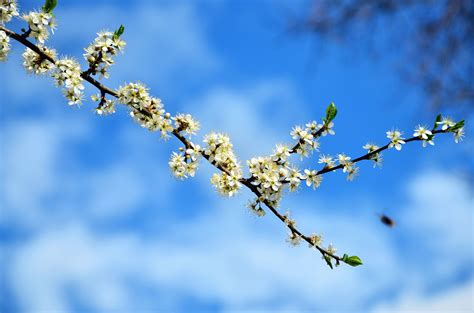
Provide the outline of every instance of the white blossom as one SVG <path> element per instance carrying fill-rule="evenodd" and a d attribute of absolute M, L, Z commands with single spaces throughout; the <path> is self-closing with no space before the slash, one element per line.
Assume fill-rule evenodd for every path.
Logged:
<path fill-rule="evenodd" d="M 223 134 L 215 133 L 210 133 L 204 137 L 204 141 L 207 145 L 204 149 L 204 153 L 208 156 L 210 163 L 216 163 L 229 171 L 239 167 L 233 150 L 233 146 L 231 142 L 229 137 Z"/>
<path fill-rule="evenodd" d="M 297 153 L 302 157 L 308 156 L 310 152 L 319 148 L 319 142 L 315 140 L 313 135 L 310 130 L 301 128 L 300 126 L 295 126 L 290 133 L 293 139 L 298 140 L 298 145 L 296 149 L 296 153 Z"/>
<path fill-rule="evenodd" d="M 169 133 L 173 131 L 172 120 L 170 114 L 165 112 L 163 105 L 160 99 L 149 96 L 148 90 L 142 83 L 137 82 L 135 83 L 130 83 L 119 88 L 118 92 L 118 100 L 119 102 L 129 106 L 131 110 L 130 114 L 135 121 L 143 127 L 151 131 L 160 131 L 161 135 L 161 138 L 165 139 L 169 138 Z"/>
<path fill-rule="evenodd" d="M 338 250 L 334 247 L 332 243 L 330 243 L 326 249 L 327 252 L 333 255 L 335 255 L 337 251 Z"/>
<path fill-rule="evenodd" d="M 355 163 L 349 162 L 344 167 L 343 171 L 346 172 L 347 172 L 347 180 L 350 181 L 351 181 L 358 175 L 359 169 L 358 167 L 353 164 Z"/>
<path fill-rule="evenodd" d="M 8 22 L 14 17 L 19 15 L 16 1 L 12 0 L 1 0 L 0 5 L 0 24 L 3 24 Z"/>
<path fill-rule="evenodd" d="M 215 133 L 209 133 L 204 138 L 204 142 L 207 146 L 203 149 L 205 155 L 211 163 L 224 170 L 221 174 L 214 174 L 211 179 L 211 183 L 215 186 L 219 193 L 230 197 L 236 194 L 240 188 L 240 178 L 242 178 L 242 172 L 234 153 L 232 144 L 229 137 L 223 134 Z"/>
<path fill-rule="evenodd" d="M 290 191 L 296 191 L 298 187 L 299 187 L 301 182 L 301 178 L 303 177 L 296 168 L 290 167 L 288 167 L 288 174 L 286 179 L 287 179 L 289 183 L 289 187 Z"/>
<path fill-rule="evenodd" d="M 325 136 L 328 134 L 331 135 L 335 135 L 335 131 L 332 129 L 334 125 L 334 124 L 335 123 L 331 122 L 329 123 L 325 126 L 324 132 L 323 130 L 322 135 Z"/>
<path fill-rule="evenodd" d="M 317 171 L 315 170 L 304 169 L 304 179 L 306 179 L 306 184 L 308 187 L 311 186 L 315 189 L 319 187 L 322 181 L 322 176 L 317 174 Z"/>
<path fill-rule="evenodd" d="M 266 215 L 266 214 L 265 210 L 261 207 L 261 202 L 257 199 L 253 201 L 249 201 L 249 204 L 248 202 L 247 206 L 251 212 L 255 214 L 258 217 L 262 217 Z"/>
<path fill-rule="evenodd" d="M 329 168 L 334 166 L 335 162 L 331 156 L 329 155 L 320 155 L 319 160 L 318 158 L 318 163 L 326 165 L 324 166 Z"/>
<path fill-rule="evenodd" d="M 272 159 L 275 161 L 286 161 L 290 156 L 291 150 L 287 145 L 278 144 L 276 147 L 272 156 Z"/>
<path fill-rule="evenodd" d="M 301 236 L 293 232 L 290 232 L 288 235 L 287 242 L 292 246 L 298 246 L 300 244 L 301 240 Z"/>
<path fill-rule="evenodd" d="M 81 72 L 80 65 L 73 59 L 67 58 L 56 61 L 56 65 L 55 69 L 52 74 L 52 76 L 55 80 L 57 85 L 65 87 L 64 93 L 68 100 L 70 105 L 79 104 L 83 98 L 83 94 L 84 86 L 82 82 Z"/>
<path fill-rule="evenodd" d="M 252 176 L 251 183 L 256 186 L 264 199 L 274 202 L 276 206 L 281 197 L 283 185 L 282 181 L 287 179 L 294 174 L 294 170 L 285 168 L 270 157 L 258 157 L 250 159 L 247 163 L 250 172 Z M 300 181 L 295 182 L 293 177 L 293 187 L 296 188 Z"/>
<path fill-rule="evenodd" d="M 189 159 L 193 162 L 197 161 L 201 156 L 202 150 L 200 146 L 193 143 L 191 143 L 191 145 L 189 148 L 185 149 L 185 157 Z"/>
<path fill-rule="evenodd" d="M 102 96 L 99 94 L 95 95 L 91 95 L 91 99 L 96 102 L 100 101 L 100 105 L 95 109 L 96 114 L 103 116 L 108 115 L 115 113 L 116 109 L 115 106 L 116 102 L 115 100 L 105 99 L 102 100 Z"/>
<path fill-rule="evenodd" d="M 183 154 L 179 154 L 175 152 L 173 152 L 169 162 L 168 163 L 171 170 L 173 174 L 176 178 L 182 179 L 187 178 L 188 172 L 188 166 L 186 162 L 185 163 L 185 158 Z"/>
<path fill-rule="evenodd" d="M 199 122 L 194 119 L 190 114 L 179 114 L 172 118 L 175 122 L 175 126 L 177 130 L 182 131 L 189 135 L 195 135 L 198 130 L 199 130 L 200 126 Z"/>
<path fill-rule="evenodd" d="M 363 148 L 364 149 L 368 150 L 369 153 L 373 152 L 379 149 L 380 148 L 376 145 L 371 143 L 368 143 L 364 145 Z"/>
<path fill-rule="evenodd" d="M 395 147 L 396 150 L 400 151 L 402 148 L 402 144 L 405 144 L 404 138 L 401 137 L 402 133 L 400 131 L 396 130 L 391 130 L 393 131 L 388 131 L 386 132 L 387 136 L 391 141 L 389 145 L 389 148 Z"/>
<path fill-rule="evenodd" d="M 150 106 L 151 104 L 151 99 L 147 89 L 140 81 L 135 83 L 130 83 L 119 88 L 118 93 L 118 98 L 119 102 L 124 103 L 122 104 L 128 105 L 135 109 L 141 110 Z"/>
<path fill-rule="evenodd" d="M 3 31 L 0 30 L 0 61 L 4 61 L 7 57 L 8 54 L 10 50 L 10 39 L 8 35 Z"/>
<path fill-rule="evenodd" d="M 114 63 L 113 57 L 123 50 L 126 44 L 120 37 L 114 35 L 114 33 L 107 31 L 103 31 L 98 33 L 95 39 L 85 50 L 84 57 L 89 64 L 89 70 L 92 75 L 98 73 L 105 78 L 109 78 L 108 71 L 109 67 Z"/>
<path fill-rule="evenodd" d="M 315 121 L 311 121 L 305 125 L 307 131 L 313 134 L 317 132 L 318 130 L 322 128 L 323 125 L 319 124 Z"/>
<path fill-rule="evenodd" d="M 434 145 L 433 139 L 432 132 L 425 127 L 425 126 L 418 125 L 418 126 L 415 130 L 413 136 L 422 139 L 422 144 L 424 148 L 425 146 L 426 148 L 427 144 Z"/>
<path fill-rule="evenodd" d="M 315 248 L 318 247 L 322 245 L 323 239 L 322 235 L 315 234 L 311 234 L 313 235 L 309 236 L 310 240 L 311 243 L 307 245 L 311 248 Z"/>
<path fill-rule="evenodd" d="M 43 74 L 49 71 L 54 68 L 54 64 L 40 56 L 39 54 L 28 48 L 27 47 L 23 55 L 23 65 L 27 71 L 27 72 L 37 74 Z M 44 53 L 52 57 L 52 58 L 56 58 L 56 52 L 54 49 L 50 49 L 44 46 L 39 47 Z"/>
<path fill-rule="evenodd" d="M 29 36 L 35 38 L 40 44 L 44 44 L 44 43 L 49 36 L 50 32 L 53 33 L 56 26 L 54 15 L 52 13 L 32 11 L 22 16 L 22 19 L 28 23 L 30 32 Z"/>
<path fill-rule="evenodd" d="M 348 156 L 344 154 L 338 154 L 338 158 L 339 164 L 345 165 L 345 164 L 349 163 L 351 158 Z"/>
<path fill-rule="evenodd" d="M 456 143 L 458 143 L 463 140 L 463 138 L 465 135 L 464 128 L 462 127 L 454 131 L 454 139 Z"/>
<path fill-rule="evenodd" d="M 298 140 L 309 143 L 312 143 L 313 135 L 309 132 L 308 131 L 303 129 L 299 126 L 295 126 L 292 130 L 290 134 L 291 135 L 293 139 Z"/>
<path fill-rule="evenodd" d="M 211 182 L 216 188 L 219 193 L 225 196 L 231 197 L 237 193 L 240 188 L 240 184 L 239 180 L 240 176 L 240 173 L 231 172 L 231 176 L 224 172 L 219 174 L 215 173 L 211 178 Z"/>
<path fill-rule="evenodd" d="M 345 155 L 346 154 L 338 154 L 338 158 L 339 164 L 343 165 L 343 172 L 348 174 L 347 178 L 350 182 L 354 179 L 358 172 L 359 168 L 355 166 L 354 162 L 349 161 L 352 159 L 350 157 Z"/>
<path fill-rule="evenodd" d="M 374 167 L 378 167 L 377 166 L 381 167 L 382 165 L 382 156 L 380 152 L 376 153 L 373 153 L 373 152 L 378 150 L 380 147 L 376 145 L 371 143 L 368 143 L 364 145 L 363 148 L 364 149 L 368 150 L 368 154 L 371 154 L 369 158 L 370 160 L 374 161 Z"/>
<path fill-rule="evenodd" d="M 442 125 L 441 129 L 444 131 L 451 127 L 455 126 L 457 124 L 449 117 L 443 117 L 441 121 L 440 122 L 436 122 L 437 125 Z"/>

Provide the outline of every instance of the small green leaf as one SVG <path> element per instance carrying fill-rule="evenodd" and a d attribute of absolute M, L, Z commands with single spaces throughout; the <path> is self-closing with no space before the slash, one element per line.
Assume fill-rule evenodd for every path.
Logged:
<path fill-rule="evenodd" d="M 442 115 L 440 114 L 438 114 L 435 121 L 433 129 L 437 129 L 439 121 L 440 123 L 442 119 Z"/>
<path fill-rule="evenodd" d="M 325 260 L 328 266 L 332 269 L 333 269 L 333 264 L 332 266 L 331 258 L 330 256 L 325 254 L 324 257 Z"/>
<path fill-rule="evenodd" d="M 331 102 L 329 106 L 327 107 L 326 112 L 326 116 L 323 120 L 326 125 L 328 124 L 336 117 L 337 113 L 337 109 L 334 103 L 335 102 Z"/>
<path fill-rule="evenodd" d="M 124 32 L 124 27 L 123 25 L 119 25 L 121 26 L 114 32 L 113 37 L 115 39 L 121 38 L 120 37 Z"/>
<path fill-rule="evenodd" d="M 46 0 L 44 6 L 42 7 L 42 11 L 46 13 L 51 13 L 53 11 L 57 4 L 57 0 Z"/>
<path fill-rule="evenodd" d="M 461 121 L 457 123 L 448 130 L 455 132 L 453 131 L 455 131 L 463 127 L 464 127 L 465 121 L 466 120 L 461 120 Z"/>
<path fill-rule="evenodd" d="M 351 266 L 353 266 L 355 267 L 363 264 L 361 260 L 358 256 L 349 256 L 346 254 L 344 254 L 342 258 L 342 261 Z"/>

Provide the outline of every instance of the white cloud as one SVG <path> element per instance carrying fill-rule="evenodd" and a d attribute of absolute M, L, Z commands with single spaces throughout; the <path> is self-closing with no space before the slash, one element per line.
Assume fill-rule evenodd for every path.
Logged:
<path fill-rule="evenodd" d="M 80 225 L 66 225 L 44 233 L 18 249 L 9 278 L 18 299 L 25 311 L 32 311 L 46 309 L 67 311 L 68 299 L 64 292 L 65 285 L 95 310 L 136 310 L 141 308 L 142 299 L 132 299 L 134 284 L 149 286 L 159 294 L 161 289 L 172 290 L 176 297 L 168 305 L 179 306 L 180 298 L 191 295 L 201 301 L 218 302 L 226 309 L 242 309 L 267 308 L 278 298 L 278 305 L 299 308 L 308 308 L 319 306 L 326 308 L 362 306 L 363 301 L 381 280 L 374 279 L 370 288 L 356 292 L 362 276 L 355 270 L 344 268 L 331 272 L 324 267 L 317 253 L 306 248 L 292 249 L 283 243 L 282 234 L 276 226 L 266 234 L 253 230 L 260 225 L 249 223 L 248 217 L 232 208 L 220 208 L 220 210 L 186 223 L 181 227 L 174 226 L 172 231 L 180 233 L 181 240 L 175 241 L 171 230 L 166 237 L 149 240 L 141 240 L 135 235 L 123 234 L 104 237 Z M 336 288 L 345 299 L 333 304 L 331 299 Z M 149 303 L 152 308 L 161 308 L 161 303 Z"/>
<path fill-rule="evenodd" d="M 389 312 L 394 313 L 399 312 L 408 313 L 439 312 L 464 313 L 473 312 L 474 308 L 474 282 L 471 281 L 463 285 L 456 287 L 441 294 L 428 295 L 412 294 L 405 294 L 399 299 L 393 302 L 384 304 L 375 309 L 374 312 Z"/>
<path fill-rule="evenodd" d="M 36 121 L 25 119 L 16 122 L 3 125 L 4 138 L 1 164 L 4 196 L 2 200 L 2 210 L 1 219 L 18 219 L 26 223 L 36 223 L 41 214 L 41 203 L 45 202 L 45 197 L 55 191 L 57 187 L 54 175 L 55 163 L 60 161 L 61 156 L 58 152 L 65 137 L 71 140 L 78 136 L 87 136 L 87 127 L 77 119 L 68 122 L 67 125 L 60 120 Z"/>
<path fill-rule="evenodd" d="M 192 219 L 188 219 L 166 226 L 153 238 L 142 238 L 133 231 L 114 233 L 99 233 L 82 223 L 63 225 L 47 231 L 17 246 L 13 251 L 14 256 L 8 281 L 20 303 L 27 309 L 58 308 L 66 310 L 69 306 L 63 287 L 67 285 L 74 296 L 96 310 L 161 308 L 178 309 L 182 298 L 188 295 L 204 303 L 219 303 L 225 309 L 270 309 L 273 303 L 278 303 L 278 308 L 338 310 L 365 310 L 374 302 L 378 306 L 377 294 L 382 290 L 393 288 L 401 282 L 399 291 L 404 294 L 415 288 L 402 278 L 415 274 L 410 259 L 400 258 L 388 235 L 380 236 L 380 228 L 375 228 L 365 217 L 339 216 L 335 219 L 317 212 L 300 214 L 299 219 L 304 229 L 310 225 L 321 225 L 330 235 L 330 240 L 340 245 L 340 253 L 351 250 L 363 257 L 365 265 L 356 269 L 343 266 L 333 271 L 327 269 L 317 253 L 305 247 L 290 248 L 283 241 L 285 230 L 270 214 L 263 219 L 252 219 L 244 210 L 241 197 L 233 200 L 216 198 L 205 212 Z M 392 308 L 403 307 L 431 307 L 432 302 L 421 295 L 415 300 L 409 298 L 383 304 Z M 445 192 L 443 198 L 457 199 L 462 202 L 468 195 L 440 188 L 439 192 Z M 459 297 L 446 296 L 450 301 L 441 301 L 439 307 L 454 302 L 465 307 L 465 292 Z M 424 265 L 417 263 L 420 282 L 431 280 L 423 276 Z M 441 174 L 443 179 L 434 181 L 435 188 L 453 177 Z M 139 286 L 153 290 L 153 296 L 140 292 Z M 166 303 L 155 297 L 166 290 Z M 419 181 L 433 174 L 420 174 L 413 181 Z M 458 237 L 456 242 L 461 245 L 471 239 Z M 451 291 L 440 286 L 438 294 Z M 411 201 L 417 204 L 419 191 Z M 74 256 L 66 261 L 64 256 Z"/>
<path fill-rule="evenodd" d="M 250 87 L 232 88 L 228 86 L 218 86 L 208 91 L 202 96 L 188 104 L 184 107 L 191 109 L 193 114 L 202 122 L 202 135 L 212 131 L 222 132 L 229 135 L 240 158 L 244 160 L 257 155 L 270 154 L 276 143 L 281 142 L 292 143 L 289 133 L 293 124 L 306 122 L 307 117 L 303 119 L 305 112 L 296 91 L 288 81 L 273 79 L 254 83 Z M 293 110 L 298 106 L 301 110 Z"/>
<path fill-rule="evenodd" d="M 145 4 L 135 3 L 129 7 L 118 8 L 113 6 L 96 5 L 92 11 L 89 4 L 83 5 L 78 1 L 72 5 L 62 5 L 55 9 L 59 27 L 47 43 L 57 49 L 59 55 L 66 55 L 76 58 L 85 67 L 85 62 L 82 56 L 84 48 L 92 42 L 98 32 L 105 29 L 113 30 L 123 23 L 126 30 L 123 37 L 127 44 L 124 54 L 115 58 L 116 63 L 111 67 L 111 78 L 105 81 L 106 85 L 117 87 L 125 82 L 140 80 L 148 85 L 159 86 L 161 90 L 175 90 L 176 81 L 184 77 L 202 77 L 219 69 L 220 65 L 219 55 L 212 49 L 206 37 L 205 26 L 194 5 L 185 3 L 159 4 Z M 8 62 L 2 64 L 2 96 L 13 101 L 24 110 L 38 102 L 38 96 L 57 104 L 51 108 L 42 108 L 43 112 L 52 109 L 59 103 L 67 103 L 62 97 L 59 89 L 53 87 L 53 81 L 47 77 L 40 78 L 27 75 L 21 65 L 21 57 L 24 47 L 12 41 L 13 48 Z M 20 22 L 15 22 L 19 26 L 10 26 L 15 29 L 20 29 Z M 153 90 L 156 96 L 160 90 Z M 88 22 L 82 23 L 85 18 Z M 55 101 L 50 100 L 53 96 Z"/>
<path fill-rule="evenodd" d="M 152 192 L 145 187 L 154 184 L 156 178 L 168 172 L 165 162 L 157 162 L 153 155 L 153 146 L 149 147 L 150 154 L 143 154 L 137 163 L 135 153 L 140 147 L 143 130 L 136 132 L 128 132 L 128 136 L 116 136 L 120 139 L 114 147 L 126 145 L 129 153 L 110 156 L 104 155 L 103 151 L 97 152 L 106 157 L 97 157 L 101 160 L 108 159 L 102 167 L 80 165 L 80 157 L 71 152 L 77 143 L 90 143 L 91 134 L 97 131 L 96 125 L 88 120 L 73 118 L 66 123 L 63 119 L 54 116 L 47 119 L 34 120 L 23 119 L 3 125 L 2 159 L 0 166 L 2 177 L 2 208 L 0 216 L 0 223 L 24 230 L 47 228 L 71 219 L 84 219 L 88 221 L 106 221 L 110 223 L 117 219 L 123 219 L 136 211 Z M 166 205 L 173 185 L 169 183 L 160 187 L 161 192 L 152 197 L 162 205 Z M 76 162 L 74 167 L 68 166 L 72 162 Z M 88 149 L 90 154 L 96 151 Z M 155 140 L 154 145 L 161 144 Z"/>
<path fill-rule="evenodd" d="M 79 57 L 83 48 L 94 39 L 96 32 L 105 29 L 112 30 L 119 26 L 116 21 L 126 26 L 123 37 L 127 44 L 124 54 L 117 56 L 116 63 L 112 69 L 111 81 L 121 83 L 127 80 L 140 80 L 148 84 L 158 84 L 163 88 L 170 89 L 169 82 L 179 73 L 180 77 L 192 75 L 202 76 L 217 69 L 220 62 L 218 56 L 212 49 L 205 35 L 205 25 L 193 4 L 180 3 L 153 5 L 135 3 L 131 6 L 120 8 L 109 6 L 95 6 L 93 11 L 88 6 L 74 5 L 57 12 L 60 25 L 56 34 L 58 42 L 65 48 L 75 47 L 74 54 Z M 82 20 L 85 16 L 89 22 L 80 27 L 65 21 Z"/>
<path fill-rule="evenodd" d="M 400 231 L 407 232 L 412 238 L 407 238 L 408 244 L 412 243 L 410 252 L 415 253 L 421 258 L 420 263 L 424 264 L 424 272 L 430 271 L 439 279 L 448 279 L 458 271 L 461 264 L 468 264 L 474 262 L 473 233 L 474 226 L 473 217 L 474 197 L 470 182 L 457 175 L 434 170 L 429 170 L 417 176 L 407 184 L 407 192 L 411 202 L 403 208 L 400 218 Z M 413 279 L 425 279 L 414 272 Z M 437 260 L 432 262 L 422 260 Z M 413 237 L 417 239 L 414 243 Z"/>

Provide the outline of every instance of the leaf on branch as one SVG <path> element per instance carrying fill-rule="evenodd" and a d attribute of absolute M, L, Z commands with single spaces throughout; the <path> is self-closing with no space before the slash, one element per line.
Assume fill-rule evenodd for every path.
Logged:
<path fill-rule="evenodd" d="M 465 121 L 466 120 L 461 120 L 461 121 L 457 123 L 452 127 L 451 126 L 450 131 L 454 132 L 455 131 L 459 129 L 464 127 Z"/>
<path fill-rule="evenodd" d="M 329 106 L 327 107 L 326 112 L 326 116 L 323 120 L 326 125 L 328 124 L 336 117 L 337 113 L 337 109 L 334 103 L 335 102 L 331 102 Z"/>
<path fill-rule="evenodd" d="M 46 0 L 44 6 L 42 7 L 42 11 L 46 13 L 51 13 L 53 11 L 57 4 L 57 0 Z"/>
<path fill-rule="evenodd" d="M 124 27 L 123 25 L 119 25 L 121 26 L 115 31 L 113 35 L 113 39 L 117 39 L 121 37 L 120 36 L 124 33 Z"/>
<path fill-rule="evenodd" d="M 324 254 L 324 256 L 323 256 L 328 266 L 332 269 L 333 269 L 333 266 L 331 261 L 331 257 L 328 255 Z"/>
<path fill-rule="evenodd" d="M 349 256 L 346 254 L 344 254 L 342 258 L 342 261 L 351 266 L 355 267 L 364 264 L 358 256 Z"/>
<path fill-rule="evenodd" d="M 434 129 L 436 130 L 438 127 L 438 122 L 439 124 L 442 120 L 442 115 L 440 114 L 439 113 L 436 117 L 436 118 L 433 128 Z"/>

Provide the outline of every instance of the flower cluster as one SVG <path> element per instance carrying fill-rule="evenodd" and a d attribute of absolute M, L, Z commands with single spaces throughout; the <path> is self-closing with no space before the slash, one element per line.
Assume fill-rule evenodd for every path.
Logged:
<path fill-rule="evenodd" d="M 402 133 L 400 131 L 396 130 L 386 131 L 387 136 L 391 141 L 389 145 L 389 148 L 395 147 L 396 150 L 400 151 L 402 148 L 402 144 L 405 144 L 404 138 L 400 137 L 402 136 Z"/>
<path fill-rule="evenodd" d="M 187 149 L 180 148 L 180 153 L 173 152 L 169 162 L 169 166 L 171 171 L 176 178 L 182 179 L 190 177 L 194 177 L 199 165 L 199 160 L 202 155 L 202 150 L 200 146 L 190 142 Z"/>
<path fill-rule="evenodd" d="M 315 122 L 311 122 L 306 124 L 306 128 L 303 129 L 301 126 L 295 126 L 292 130 L 290 134 L 292 138 L 298 141 L 295 152 L 299 154 L 301 157 L 305 157 L 309 156 L 309 153 L 319 148 L 319 142 L 315 139 L 313 134 L 322 126 Z"/>
<path fill-rule="evenodd" d="M 301 241 L 301 236 L 294 232 L 290 231 L 288 235 L 287 242 L 292 246 L 299 246 L 299 245 Z"/>
<path fill-rule="evenodd" d="M 161 131 L 161 138 L 168 138 L 170 133 L 173 129 L 170 113 L 165 113 L 164 107 L 160 99 L 149 96 L 148 89 L 142 84 L 138 82 L 136 83 L 130 83 L 119 88 L 118 93 L 118 101 L 130 107 L 131 111 L 130 115 L 142 126 L 152 131 Z"/>
<path fill-rule="evenodd" d="M 215 187 L 218 192 L 223 195 L 230 197 L 234 196 L 240 189 L 240 184 L 239 180 L 241 175 L 237 171 L 232 171 L 230 175 L 224 172 L 220 174 L 214 173 L 211 178 L 211 182 Z"/>
<path fill-rule="evenodd" d="M 57 86 L 65 86 L 64 93 L 69 102 L 69 105 L 79 104 L 83 97 L 83 92 L 84 88 L 80 65 L 74 59 L 68 58 L 64 58 L 56 61 L 56 67 L 51 76 L 55 79 Z"/>
<path fill-rule="evenodd" d="M 310 248 L 315 248 L 317 246 L 321 246 L 323 241 L 323 239 L 322 235 L 314 234 L 313 233 L 310 237 L 310 242 L 312 243 L 308 244 Z"/>
<path fill-rule="evenodd" d="M 418 137 L 422 139 L 422 144 L 424 148 L 425 146 L 426 148 L 427 144 L 434 145 L 432 132 L 429 130 L 424 126 L 419 125 L 415 130 L 413 135 L 414 137 Z"/>
<path fill-rule="evenodd" d="M 101 95 L 102 94 L 96 94 L 98 95 L 93 95 L 92 94 L 91 99 L 96 102 L 98 101 L 99 103 L 100 104 L 96 107 L 95 112 L 99 115 L 108 115 L 112 114 L 116 112 L 115 106 L 115 102 L 114 100 L 106 99 L 105 94 Z"/>
<path fill-rule="evenodd" d="M 183 179 L 189 177 L 194 177 L 196 172 L 198 168 L 198 162 L 200 155 L 200 148 L 198 145 L 186 150 L 185 153 L 179 153 L 173 152 L 169 162 L 169 166 L 173 174 L 176 178 Z"/>
<path fill-rule="evenodd" d="M 334 167 L 335 163 L 335 162 L 332 156 L 328 155 L 320 155 L 319 160 L 318 158 L 318 163 L 322 164 L 326 164 L 324 166 L 324 168 L 330 168 Z"/>
<path fill-rule="evenodd" d="M 29 35 L 36 39 L 40 44 L 44 44 L 45 41 L 49 38 L 50 32 L 53 33 L 56 26 L 54 15 L 50 12 L 46 12 L 42 11 L 41 12 L 33 11 L 22 16 L 22 19 L 28 23 L 30 32 Z"/>
<path fill-rule="evenodd" d="M 17 6 L 16 1 L 12 0 L 1 0 L 0 3 L 0 24 L 3 24 L 8 22 L 14 17 L 19 15 Z"/>
<path fill-rule="evenodd" d="M 454 140 L 457 144 L 458 143 L 463 140 L 463 138 L 465 135 L 464 128 L 462 127 L 453 131 L 454 135 Z"/>
<path fill-rule="evenodd" d="M 4 31 L 0 31 L 0 61 L 2 61 L 6 59 L 10 50 L 10 40 L 6 33 Z"/>
<path fill-rule="evenodd" d="M 247 163 L 251 177 L 250 181 L 252 185 L 256 186 L 261 198 L 267 201 L 272 205 L 277 207 L 283 194 L 284 187 L 288 184 L 290 191 L 295 191 L 300 185 L 302 178 L 315 184 L 314 187 L 318 186 L 321 181 L 318 177 L 314 177 L 306 175 L 302 175 L 299 171 L 286 161 L 282 164 L 281 160 L 286 160 L 287 156 L 285 145 L 276 145 L 275 153 L 267 157 L 258 157 L 248 160 Z"/>
<path fill-rule="evenodd" d="M 148 92 L 148 88 L 146 88 L 142 83 L 139 82 L 135 83 L 130 83 L 119 88 L 118 93 L 118 101 L 129 106 L 136 110 L 143 110 L 149 107 L 151 98 Z"/>
<path fill-rule="evenodd" d="M 274 160 L 273 161 L 285 163 L 291 154 L 291 150 L 287 145 L 277 144 L 272 158 Z"/>
<path fill-rule="evenodd" d="M 194 119 L 193 118 L 190 114 L 179 114 L 172 118 L 175 122 L 175 128 L 176 130 L 181 132 L 182 131 L 189 135 L 195 135 L 198 130 L 199 130 L 200 126 L 199 122 Z"/>
<path fill-rule="evenodd" d="M 308 187 L 312 186 L 314 190 L 315 189 L 319 187 L 322 181 L 322 176 L 317 174 L 317 171 L 315 170 L 304 169 L 304 177 L 302 178 L 306 179 L 306 184 Z"/>
<path fill-rule="evenodd" d="M 111 58 L 114 56 L 125 47 L 125 42 L 118 36 L 111 32 L 104 31 L 98 33 L 95 39 L 85 50 L 84 57 L 89 64 L 89 68 L 88 72 L 91 74 L 95 74 L 99 73 L 101 75 L 105 78 L 109 78 L 108 70 L 111 65 L 114 64 L 114 60 Z"/>
<path fill-rule="evenodd" d="M 359 169 L 354 163 L 350 161 L 351 159 L 350 157 L 344 154 L 338 154 L 338 160 L 339 164 L 343 166 L 343 172 L 348 174 L 347 179 L 347 180 L 352 181 L 358 173 Z"/>
<path fill-rule="evenodd" d="M 302 173 L 289 162 L 290 156 L 295 153 L 303 157 L 318 149 L 320 136 L 334 135 L 333 121 L 338 111 L 333 102 L 327 107 L 325 116 L 321 125 L 314 121 L 307 123 L 305 127 L 295 126 L 289 134 L 297 141 L 292 148 L 283 144 L 276 145 L 272 155 L 253 158 L 247 161 L 250 174 L 250 178 L 243 178 L 241 169 L 228 136 L 218 133 L 210 133 L 204 137 L 204 149 L 184 137 L 194 135 L 199 130 L 200 124 L 190 114 L 178 114 L 173 117 L 166 112 L 160 99 L 150 96 L 148 89 L 141 83 L 129 83 L 121 87 L 115 92 L 93 81 L 90 75 L 99 74 L 107 79 L 109 67 L 114 63 L 113 57 L 123 50 L 125 43 L 120 37 L 124 31 L 122 24 L 115 32 L 99 32 L 97 37 L 85 50 L 84 56 L 89 65 L 88 70 L 82 72 L 78 62 L 70 58 L 64 58 L 56 61 L 56 51 L 43 46 L 45 41 L 54 29 L 55 23 L 52 11 L 56 5 L 57 0 L 46 0 L 41 12 L 31 12 L 21 17 L 30 27 L 22 34 L 16 34 L 10 31 L 0 31 L 0 60 L 5 59 L 10 49 L 9 36 L 26 45 L 23 39 L 30 35 L 38 40 L 38 50 L 33 51 L 28 48 L 23 54 L 24 66 L 29 73 L 41 74 L 53 70 L 51 75 L 58 86 L 62 87 L 70 105 L 79 103 L 83 97 L 84 81 L 90 82 L 99 89 L 99 94 L 90 97 L 99 103 L 95 111 L 100 115 L 115 113 L 116 101 L 125 105 L 130 109 L 130 115 L 143 127 L 151 131 L 159 131 L 164 139 L 172 134 L 185 145 L 177 152 L 173 152 L 168 163 L 173 175 L 179 179 L 195 176 L 201 156 L 221 171 L 211 176 L 211 182 L 219 193 L 230 197 L 237 193 L 242 185 L 248 187 L 257 197 L 247 205 L 256 216 L 264 216 L 266 212 L 262 207 L 265 206 L 284 223 L 290 232 L 287 241 L 293 246 L 299 245 L 303 239 L 309 246 L 317 249 L 330 267 L 341 262 L 354 266 L 363 264 L 358 257 L 345 254 L 341 257 L 335 255 L 336 249 L 330 244 L 324 249 L 321 235 L 305 236 L 296 229 L 296 221 L 289 218 L 289 212 L 283 215 L 277 210 L 286 186 L 292 191 L 296 191 L 303 181 L 315 190 L 322 182 L 322 174 L 340 169 L 348 175 L 346 179 L 351 180 L 358 174 L 357 162 L 364 160 L 372 160 L 376 166 L 381 164 L 382 160 L 381 152 L 390 147 L 400 151 L 405 140 L 399 130 L 391 130 L 386 133 L 390 141 L 388 145 L 380 147 L 370 143 L 363 146 L 368 154 L 352 159 L 344 154 L 338 154 L 336 158 L 328 155 L 320 155 L 318 162 L 325 165 L 321 171 L 306 169 Z M 423 145 L 433 145 L 434 134 L 452 132 L 457 143 L 464 135 L 464 121 L 456 122 L 439 114 L 432 130 L 420 125 L 414 131 L 413 138 L 406 139 L 406 142 L 422 141 Z M 18 15 L 15 1 L 0 0 L 0 24 L 10 21 L 13 16 Z M 106 99 L 110 96 L 118 99 Z"/>
<path fill-rule="evenodd" d="M 369 155 L 369 159 L 373 161 L 374 163 L 374 168 L 378 166 L 381 167 L 382 165 L 382 156 L 380 152 L 376 153 L 373 153 L 378 150 L 379 150 L 380 147 L 376 145 L 371 143 L 367 143 L 367 144 L 363 146 L 363 149 L 366 149 Z"/>
<path fill-rule="evenodd" d="M 256 186 L 262 198 L 277 204 L 281 197 L 283 188 L 282 182 L 286 177 L 285 172 L 285 168 L 281 166 L 270 157 L 258 157 L 250 159 L 247 163 L 252 179 L 251 183 Z"/>
<path fill-rule="evenodd" d="M 223 170 L 221 174 L 214 174 L 211 179 L 211 182 L 222 195 L 233 196 L 240 188 L 240 183 L 239 181 L 242 177 L 242 172 L 234 152 L 232 144 L 229 137 L 223 134 L 215 133 L 207 134 L 204 139 L 206 146 L 204 150 L 204 154 L 210 162 Z"/>
<path fill-rule="evenodd" d="M 171 170 L 175 177 L 180 178 L 184 178 L 186 177 L 187 169 L 187 163 L 185 162 L 185 158 L 183 154 L 179 154 L 175 152 L 173 152 L 171 157 L 169 163 L 168 163 Z"/>
<path fill-rule="evenodd" d="M 261 217 L 265 216 L 266 214 L 265 210 L 262 207 L 261 201 L 257 198 L 257 199 L 253 201 L 249 201 L 248 205 L 247 206 L 251 212 L 255 214 L 256 216 Z"/>
<path fill-rule="evenodd" d="M 441 130 L 445 131 L 450 130 L 454 135 L 454 139 L 456 143 L 459 143 L 463 138 L 465 134 L 464 129 L 464 121 L 461 121 L 457 123 L 452 120 L 451 118 L 447 117 L 442 117 L 444 118 L 439 118 L 441 119 L 435 123 L 436 127 L 440 125 L 441 125 Z"/>
<path fill-rule="evenodd" d="M 54 64 L 48 60 L 44 58 L 32 50 L 27 47 L 23 55 L 23 65 L 27 71 L 27 72 L 37 74 L 43 74 L 49 71 L 54 68 Z M 50 49 L 44 46 L 41 46 L 40 49 L 46 54 L 53 58 L 56 58 L 56 52 L 54 49 Z"/>
<path fill-rule="evenodd" d="M 456 123 L 449 117 L 445 117 L 440 121 L 435 123 L 438 125 L 441 125 L 441 130 L 445 131 L 446 130 L 456 125 Z"/>

